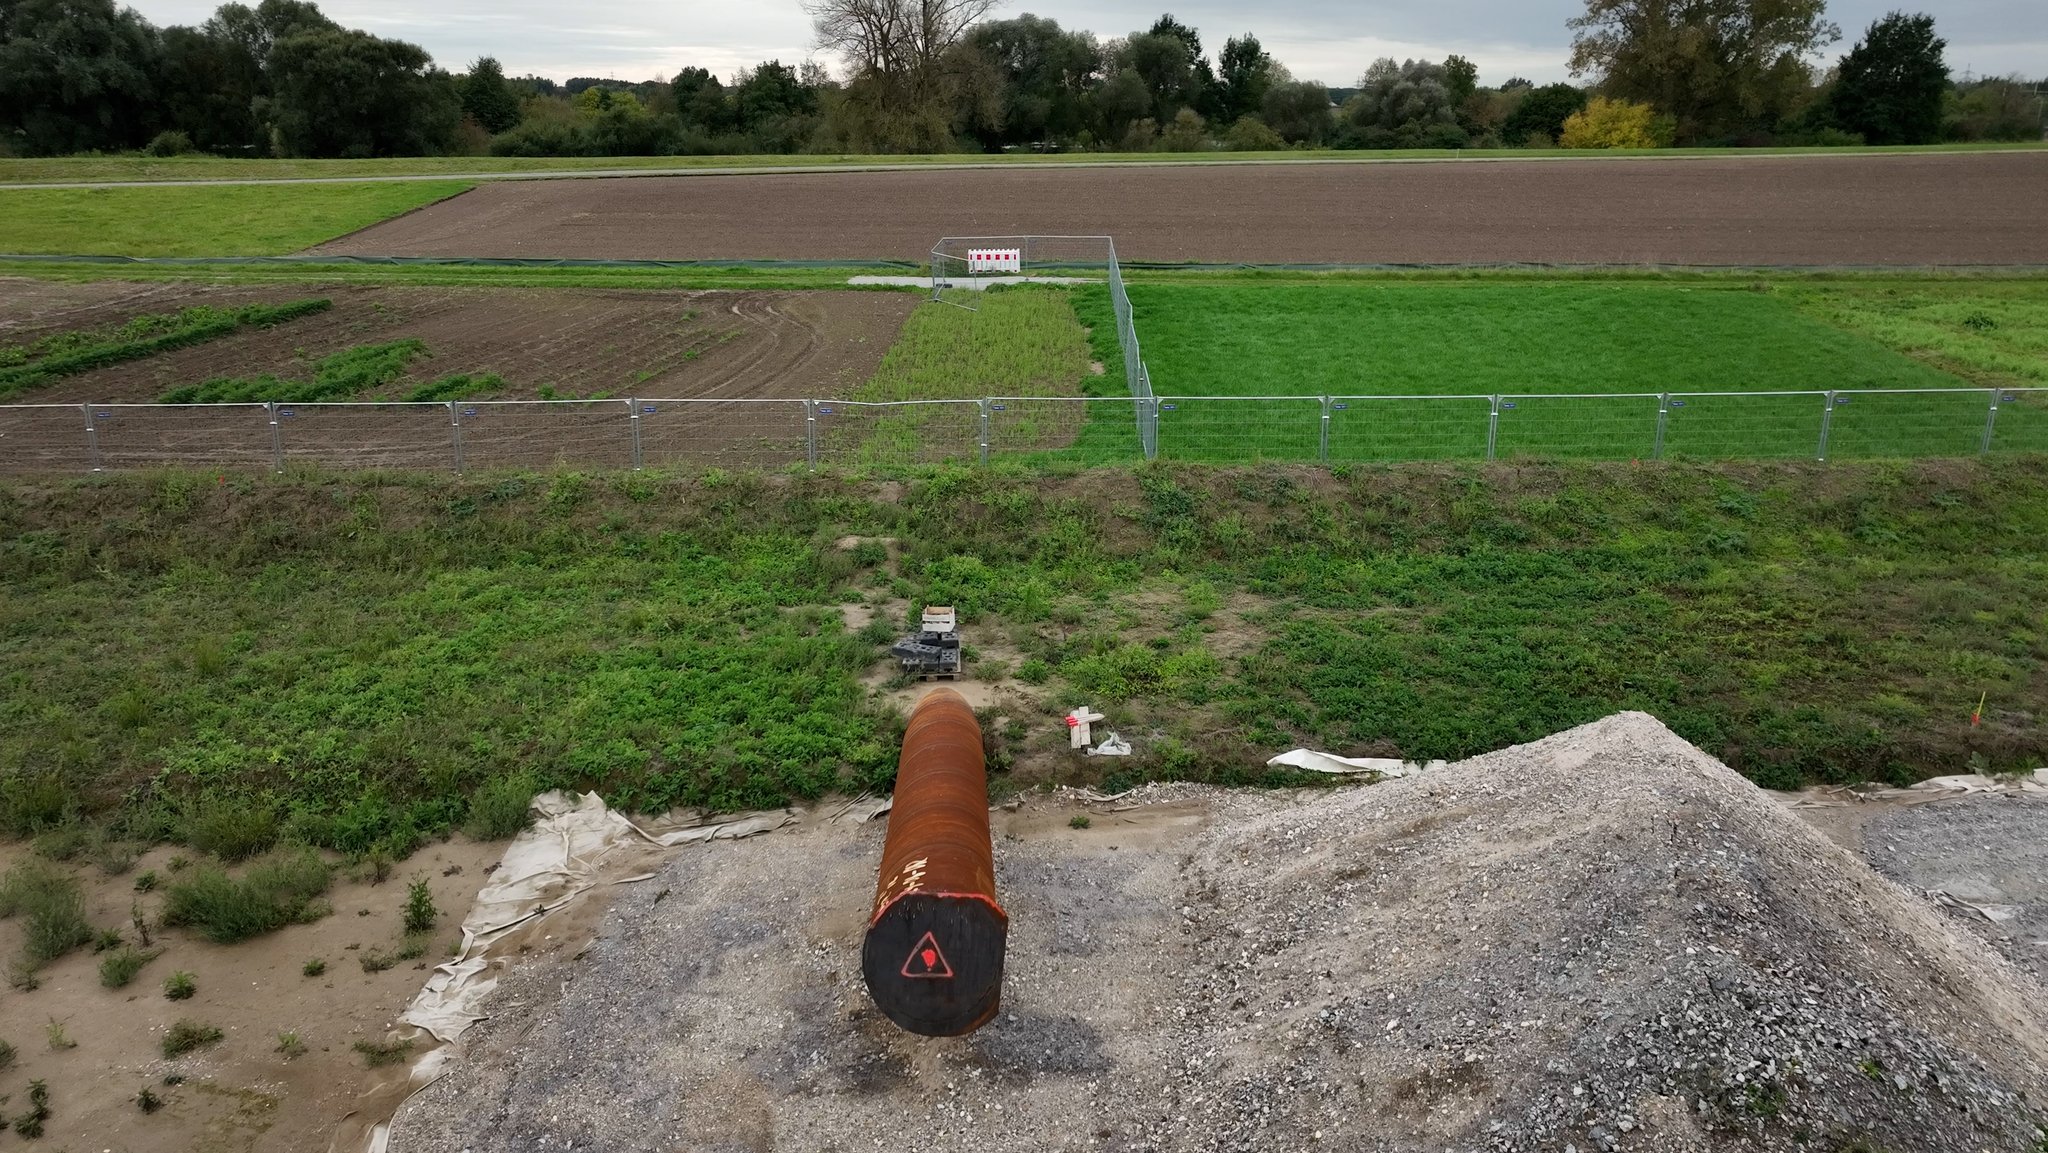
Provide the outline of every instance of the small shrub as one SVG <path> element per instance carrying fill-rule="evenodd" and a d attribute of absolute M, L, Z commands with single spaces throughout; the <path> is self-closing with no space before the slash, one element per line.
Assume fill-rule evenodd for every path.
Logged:
<path fill-rule="evenodd" d="M 157 887 L 158 877 L 154 870 L 148 870 L 139 875 L 134 882 L 134 890 L 139 893 L 147 893 L 152 891 Z"/>
<path fill-rule="evenodd" d="M 172 1025 L 163 1038 L 161 1045 L 162 1055 L 166 1058 L 175 1058 L 198 1049 L 216 1044 L 222 1040 L 224 1035 L 219 1028 L 185 1019 L 181 1019 Z"/>
<path fill-rule="evenodd" d="M 371 885 L 379 885 L 388 880 L 394 868 L 394 863 L 389 852 L 380 844 L 369 849 L 363 858 L 364 874 Z"/>
<path fill-rule="evenodd" d="M 152 937 L 148 923 L 142 911 L 139 901 L 131 901 L 131 923 L 136 932 L 139 943 L 145 948 L 150 946 L 152 942 Z"/>
<path fill-rule="evenodd" d="M 316 958 L 307 961 L 302 967 L 302 975 L 309 978 L 318 977 L 324 974 L 327 967 L 324 959 Z"/>
<path fill-rule="evenodd" d="M 1070 819 L 1069 824 L 1070 827 L 1078 830 L 1090 828 L 1092 822 L 1090 816 L 1083 814 L 1077 814 Z"/>
<path fill-rule="evenodd" d="M 354 1050 L 363 1057 L 366 1067 L 374 1068 L 392 1065 L 403 1061 L 414 1046 L 414 1041 L 408 1040 L 382 1041 L 358 1040 L 353 1045 Z"/>
<path fill-rule="evenodd" d="M 1015 674 L 1017 679 L 1031 685 L 1044 685 L 1050 680 L 1051 670 L 1046 661 L 1036 658 L 1024 660 Z"/>
<path fill-rule="evenodd" d="M 56 862 L 68 862 L 86 852 L 93 840 L 93 831 L 87 826 L 77 822 L 67 822 L 37 837 L 32 844 L 32 849 L 37 855 Z"/>
<path fill-rule="evenodd" d="M 277 1035 L 276 1052 L 282 1055 L 284 1060 L 289 1061 L 307 1052 L 307 1047 L 295 1031 L 284 1031 Z"/>
<path fill-rule="evenodd" d="M 77 881 L 61 870 L 39 861 L 26 861 L 12 868 L 0 883 L 0 919 L 20 915 L 23 919 L 22 962 L 30 971 L 93 939 L 96 934 L 86 919 L 83 895 Z"/>
<path fill-rule="evenodd" d="M 130 983 L 140 970 L 159 955 L 159 950 L 142 951 L 130 946 L 124 946 L 102 958 L 99 968 L 100 982 L 105 988 L 121 988 Z"/>
<path fill-rule="evenodd" d="M 155 134 L 145 149 L 151 157 L 166 158 L 188 155 L 196 151 L 194 143 L 186 132 L 179 130 L 168 130 Z"/>
<path fill-rule="evenodd" d="M 0 775 L 0 830 L 18 837 L 34 836 L 66 823 L 76 809 L 76 800 L 61 778 L 55 773 Z"/>
<path fill-rule="evenodd" d="M 210 801 L 188 814 L 184 839 L 195 848 L 214 855 L 227 864 L 238 863 L 270 849 L 278 840 L 279 828 L 275 814 L 268 809 L 232 801 Z"/>
<path fill-rule="evenodd" d="M 472 795 L 464 828 L 465 834 L 477 841 L 493 841 L 509 839 L 526 829 L 532 821 L 531 804 L 539 788 L 532 775 L 521 773 L 487 782 Z"/>
<path fill-rule="evenodd" d="M 53 1051 L 62 1051 L 77 1048 L 77 1042 L 68 1037 L 63 1022 L 53 1018 L 46 1025 L 46 1038 L 49 1048 Z"/>
<path fill-rule="evenodd" d="M 151 1089 L 144 1087 L 135 1098 L 138 1107 L 144 1114 L 151 1114 L 161 1109 L 164 1103 Z"/>
<path fill-rule="evenodd" d="M 1583 109 L 1567 118 L 1559 141 L 1561 147 L 1568 149 L 1647 149 L 1658 147 L 1659 143 L 1655 129 L 1655 110 L 1649 105 L 1594 96 Z"/>
<path fill-rule="evenodd" d="M 1280 151 L 1287 147 L 1286 140 L 1262 121 L 1252 116 L 1244 116 L 1231 125 L 1225 136 L 1226 145 L 1230 151 Z"/>
<path fill-rule="evenodd" d="M 12 1066 L 16 1058 L 16 1050 L 12 1044 L 0 1039 L 0 1071 L 4 1071 Z"/>
<path fill-rule="evenodd" d="M 14 1123 L 15 1131 L 25 1138 L 34 1139 L 42 1136 L 45 1122 L 51 1115 L 48 1090 L 45 1080 L 37 1079 L 29 1083 L 29 1110 L 17 1117 Z"/>
<path fill-rule="evenodd" d="M 230 945 L 317 915 L 323 904 L 315 900 L 331 887 L 331 869 L 310 849 L 274 853 L 250 866 L 242 877 L 234 878 L 218 866 L 200 866 L 191 877 L 172 883 L 166 894 L 164 917 L 165 924 L 194 926 L 213 942 Z"/>
<path fill-rule="evenodd" d="M 176 971 L 164 981 L 163 992 L 166 999 L 176 1001 L 189 999 L 196 994 L 196 983 L 192 973 L 184 971 Z"/>
<path fill-rule="evenodd" d="M 359 966 L 365 974 L 374 974 L 391 969 L 399 963 L 400 958 L 393 953 L 388 953 L 381 949 L 372 948 L 363 950 L 358 956 Z"/>
<path fill-rule="evenodd" d="M 101 953 L 121 947 L 125 942 L 119 929 L 106 929 L 99 931 L 93 943 L 95 954 Z"/>
<path fill-rule="evenodd" d="M 438 919 L 439 911 L 435 905 L 428 882 L 422 879 L 410 883 L 403 913 L 403 929 L 407 935 L 426 933 L 431 930 Z"/>

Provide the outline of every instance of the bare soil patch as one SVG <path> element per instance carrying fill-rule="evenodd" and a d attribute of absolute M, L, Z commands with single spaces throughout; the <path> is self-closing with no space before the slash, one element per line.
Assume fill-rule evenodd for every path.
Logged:
<path fill-rule="evenodd" d="M 612 259 L 922 259 L 938 236 L 1113 233 L 1122 258 L 1137 261 L 1411 263 L 1499 262 L 1744 265 L 2048 264 L 2048 231 L 2038 225 L 2042 187 L 2048 186 L 2048 153 L 1993 154 L 1742 157 L 1629 161 L 1477 161 L 1412 164 L 974 170 L 541 181 L 494 184 L 315 249 L 329 254 L 464 257 L 570 257 Z"/>
<path fill-rule="evenodd" d="M 235 945 L 214 945 L 188 931 L 155 928 L 163 885 L 147 895 L 134 892 L 135 878 L 149 870 L 168 882 L 175 848 L 154 849 L 122 876 L 81 867 L 91 923 L 136 941 L 130 909 L 138 904 L 152 925 L 153 944 L 165 950 L 124 988 L 104 988 L 92 948 L 79 949 L 43 969 L 35 991 L 0 990 L 0 1036 L 18 1050 L 15 1063 L 0 1073 L 0 1095 L 10 1098 L 9 1116 L 25 1104 L 30 1079 L 46 1081 L 53 1111 L 45 1138 L 52 1148 L 125 1150 L 134 1153 L 298 1153 L 322 1149 L 379 1074 L 366 1071 L 353 1043 L 380 1040 L 461 934 L 460 923 L 504 847 L 457 840 L 423 848 L 378 885 L 337 877 L 330 916 Z M 358 961 L 366 950 L 398 948 L 407 881 L 427 879 L 441 914 L 429 956 L 371 974 Z M 181 1018 L 220 1028 L 223 1041 L 175 1059 L 164 1059 L 160 1043 L 167 1028 Z M 197 992 L 185 1001 L 166 1000 L 162 982 L 177 970 L 193 974 Z M 0 956 L 12 958 L 19 947 L 21 925 L 0 920 Z M 29 855 L 24 844 L 0 844 L 0 872 Z M 295 1032 L 306 1051 L 289 1059 L 278 1050 L 280 1032 Z M 45 1034 L 54 1021 L 76 1047 L 52 1050 Z M 164 1105 L 146 1114 L 135 1099 L 148 1088 Z M 302 970 L 313 958 L 325 961 L 325 972 L 309 978 Z"/>

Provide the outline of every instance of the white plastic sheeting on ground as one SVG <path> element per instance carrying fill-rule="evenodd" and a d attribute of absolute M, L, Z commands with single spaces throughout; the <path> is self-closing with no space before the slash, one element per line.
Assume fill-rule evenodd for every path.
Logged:
<path fill-rule="evenodd" d="M 1876 802 L 1911 805 L 1925 804 L 1973 794 L 2000 794 L 2048 796 L 2048 767 L 2031 773 L 2002 777 L 1989 777 L 1972 774 L 1937 777 L 1903 788 L 1873 788 L 1849 786 L 1833 786 L 1810 789 L 1795 793 L 1777 794 L 1783 803 L 1794 809 L 1826 808 Z"/>
<path fill-rule="evenodd" d="M 1386 758 L 1347 758 L 1305 749 L 1296 749 L 1270 759 L 1266 764 L 1276 767 L 1289 767 L 1322 774 L 1370 776 L 1376 779 L 1395 779 L 1445 767 L 1447 762 L 1439 760 L 1425 763 Z"/>

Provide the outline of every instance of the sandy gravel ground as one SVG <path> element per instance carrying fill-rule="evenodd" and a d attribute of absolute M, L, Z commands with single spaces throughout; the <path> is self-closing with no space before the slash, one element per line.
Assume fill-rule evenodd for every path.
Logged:
<path fill-rule="evenodd" d="M 925 1041 L 894 1030 L 866 1004 L 857 952 L 883 827 L 810 822 L 788 832 L 685 854 L 622 897 L 581 959 L 514 969 L 454 1070 L 403 1108 L 394 1150 L 1304 1150 L 1882 1150 L 2035 1152 L 2048 1086 L 2044 988 L 1920 896 L 1891 882 L 1647 716 L 1630 714 L 1413 779 L 1332 793 L 1276 796 L 1154 786 L 1134 805 L 1097 807 L 1091 829 L 1068 828 L 1073 809 L 1042 798 L 996 816 L 999 886 L 1013 920 L 1003 1012 L 968 1039 Z"/>
<path fill-rule="evenodd" d="M 1138 261 L 1408 263 L 1502 262 L 1745 265 L 1924 265 L 2048 263 L 2048 229 L 2041 225 L 2048 152 L 1953 155 L 1742 157 L 1641 161 L 1477 161 L 1433 164 L 974 170 L 541 181 L 493 184 L 328 244 L 315 251 L 356 255 L 637 259 L 923 259 L 940 236 L 1112 234 L 1124 259 Z"/>

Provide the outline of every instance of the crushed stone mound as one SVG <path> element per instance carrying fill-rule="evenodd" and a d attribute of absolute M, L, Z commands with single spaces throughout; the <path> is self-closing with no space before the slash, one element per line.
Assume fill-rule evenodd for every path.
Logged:
<path fill-rule="evenodd" d="M 1091 830 L 1068 829 L 1069 810 L 1045 801 L 996 815 L 999 888 L 1013 920 L 1003 1013 L 972 1038 L 930 1042 L 895 1030 L 866 1003 L 858 951 L 883 827 L 812 821 L 785 833 L 687 852 L 623 897 L 578 965 L 514 970 L 449 1075 L 411 1100 L 394 1123 L 394 1150 L 1168 1150 L 1736 1150 L 2038 1153 L 2048 1074 L 2043 986 L 1646 715 L 1626 715 L 1407 780 L 1333 793 L 1275 795 L 1155 787 L 1129 812 L 1097 812 Z"/>

